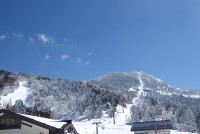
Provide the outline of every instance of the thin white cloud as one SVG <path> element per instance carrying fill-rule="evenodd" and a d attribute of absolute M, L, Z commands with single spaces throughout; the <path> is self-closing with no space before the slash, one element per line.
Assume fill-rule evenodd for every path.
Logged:
<path fill-rule="evenodd" d="M 83 66 L 86 66 L 91 65 L 89 64 L 91 63 L 87 62 L 83 64 L 85 65 Z"/>
<path fill-rule="evenodd" d="M 4 35 L 0 35 L 0 40 L 5 40 L 7 37 L 8 39 L 8 37 Z"/>
<path fill-rule="evenodd" d="M 82 61 L 82 59 L 80 58 L 76 58 L 76 61 L 79 63 L 83 62 Z"/>
<path fill-rule="evenodd" d="M 30 37 L 27 39 L 31 42 L 34 42 L 36 40 L 32 37 Z"/>
<path fill-rule="evenodd" d="M 65 41 L 63 42 L 67 42 L 70 41 L 66 38 L 62 39 Z"/>
<path fill-rule="evenodd" d="M 58 77 L 59 77 L 63 74 L 59 71 L 58 71 L 55 73 L 57 78 Z"/>
<path fill-rule="evenodd" d="M 66 54 L 62 54 L 64 55 L 61 55 L 61 60 L 64 61 L 68 58 L 70 57 Z"/>
<path fill-rule="evenodd" d="M 93 51 L 92 51 L 88 53 L 88 56 L 90 56 L 95 52 Z"/>
<path fill-rule="evenodd" d="M 47 61 L 50 57 L 47 53 L 45 57 L 44 56 L 44 61 Z"/>
<path fill-rule="evenodd" d="M 43 43 L 50 43 L 54 42 L 54 39 L 53 38 L 48 36 L 45 34 L 38 34 L 37 36 L 38 40 L 42 42 Z"/>
<path fill-rule="evenodd" d="M 12 35 L 16 38 L 18 38 L 19 39 L 24 37 L 25 36 L 21 33 L 13 33 Z"/>

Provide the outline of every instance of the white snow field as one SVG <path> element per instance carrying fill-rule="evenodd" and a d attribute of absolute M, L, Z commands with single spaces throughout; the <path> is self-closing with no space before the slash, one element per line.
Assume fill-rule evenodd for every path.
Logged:
<path fill-rule="evenodd" d="M 131 127 L 132 126 L 127 125 L 107 124 L 103 124 L 105 125 L 100 124 L 98 128 L 98 134 L 133 134 L 135 133 L 130 131 Z M 91 121 L 88 121 L 84 122 L 73 122 L 74 127 L 75 127 L 79 134 L 96 134 L 96 125 L 91 123 L 93 122 Z M 175 130 L 171 130 L 171 133 L 169 134 L 193 134 L 195 133 L 183 132 L 179 132 Z"/>
<path fill-rule="evenodd" d="M 16 100 L 17 100 L 21 99 L 24 103 L 25 102 L 28 95 L 30 94 L 29 89 L 30 88 L 25 87 L 26 82 L 24 81 L 20 81 L 19 83 L 19 87 L 16 89 L 15 89 L 13 93 L 10 93 L 5 96 L 0 96 L 1 100 L 1 104 L 7 103 L 11 100 L 12 105 L 14 105 Z"/>
<path fill-rule="evenodd" d="M 108 115 L 104 114 L 104 115 L 101 119 L 97 119 L 89 121 L 88 120 L 79 122 L 73 122 L 73 124 L 78 132 L 80 134 L 96 134 L 96 124 L 93 123 L 97 122 L 101 122 L 98 126 L 98 134 L 133 134 L 135 133 L 130 131 L 131 127 L 130 125 L 126 125 L 126 124 L 130 119 L 130 106 L 131 108 L 132 104 L 127 104 L 126 108 L 122 108 L 121 106 L 117 106 L 117 109 L 115 113 L 115 124 L 113 124 L 113 119 L 108 117 Z M 185 132 L 179 132 L 175 130 L 173 130 L 172 129 L 171 134 L 191 134 L 193 133 Z"/>
<path fill-rule="evenodd" d="M 137 105 L 137 103 L 139 99 L 140 96 L 145 96 L 144 88 L 144 84 L 141 77 L 142 77 L 140 72 L 139 74 L 139 78 L 138 76 L 140 83 L 139 87 L 138 85 L 138 90 L 137 95 L 132 101 L 133 104 L 136 105 Z M 130 89 L 129 88 L 129 90 L 130 90 Z"/>

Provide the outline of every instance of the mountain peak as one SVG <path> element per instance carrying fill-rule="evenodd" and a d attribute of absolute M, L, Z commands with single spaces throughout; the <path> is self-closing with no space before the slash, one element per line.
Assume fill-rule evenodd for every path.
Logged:
<path fill-rule="evenodd" d="M 119 78 L 117 79 L 121 79 L 125 78 L 123 79 L 129 79 L 127 78 L 131 79 L 140 77 L 148 79 L 154 80 L 161 83 L 165 83 L 165 82 L 158 78 L 152 75 L 142 71 L 135 71 L 131 72 L 116 72 L 105 75 L 94 79 L 92 80 L 96 80 L 98 81 L 111 79 L 115 79 Z"/>

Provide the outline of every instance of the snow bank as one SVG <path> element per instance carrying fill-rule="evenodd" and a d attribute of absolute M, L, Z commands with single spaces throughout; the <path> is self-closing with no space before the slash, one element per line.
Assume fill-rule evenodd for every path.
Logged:
<path fill-rule="evenodd" d="M 180 132 L 176 130 L 171 130 L 171 133 L 169 134 L 196 134 L 194 133 L 184 132 Z"/>

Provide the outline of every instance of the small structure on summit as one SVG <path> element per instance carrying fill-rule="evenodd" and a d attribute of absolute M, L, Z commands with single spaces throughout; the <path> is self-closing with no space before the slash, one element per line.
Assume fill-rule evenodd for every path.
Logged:
<path fill-rule="evenodd" d="M 160 121 L 156 121 L 140 122 L 135 122 L 133 123 L 131 128 L 131 132 L 134 132 L 134 134 L 170 134 L 171 128 L 172 130 L 172 125 L 170 121 L 171 120 L 162 120 Z"/>

